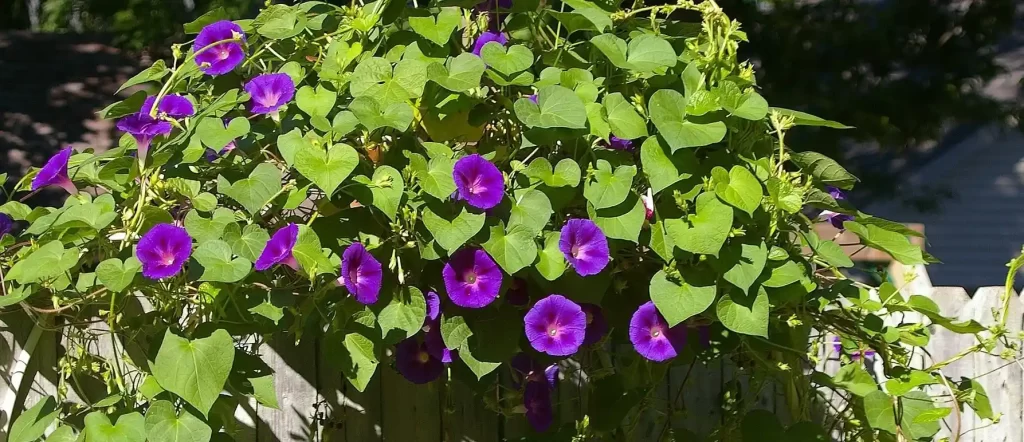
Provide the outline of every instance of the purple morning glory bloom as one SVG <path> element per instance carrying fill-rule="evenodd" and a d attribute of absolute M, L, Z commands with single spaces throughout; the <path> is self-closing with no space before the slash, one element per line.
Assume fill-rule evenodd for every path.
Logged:
<path fill-rule="evenodd" d="M 610 254 L 607 239 L 599 227 L 592 221 L 588 219 L 569 219 L 562 228 L 559 243 L 559 247 L 566 259 L 580 276 L 587 276 L 596 274 L 603 270 L 610 261 Z"/>
<path fill-rule="evenodd" d="M 653 302 L 649 301 L 644 304 L 633 314 L 629 328 L 630 340 L 638 353 L 645 358 L 657 362 L 662 362 L 675 357 L 685 344 L 686 336 L 686 325 L 680 324 L 670 329 L 667 323 L 657 310 Z"/>
<path fill-rule="evenodd" d="M 508 42 L 507 36 L 503 33 L 489 31 L 485 31 L 476 40 L 472 53 L 475 55 L 480 56 L 482 48 L 488 43 L 493 42 L 497 42 L 500 46 L 505 46 Z"/>
<path fill-rule="evenodd" d="M 292 254 L 292 250 L 297 241 L 298 233 L 298 227 L 295 223 L 290 223 L 273 234 L 266 244 L 260 255 L 254 264 L 255 271 L 264 271 L 278 264 L 284 264 L 295 270 L 299 270 L 299 265 Z"/>
<path fill-rule="evenodd" d="M 426 384 L 438 378 L 444 370 L 444 364 L 428 352 L 426 344 L 420 342 L 417 337 L 411 337 L 397 344 L 395 356 L 397 370 L 409 381 L 416 384 Z"/>
<path fill-rule="evenodd" d="M 0 213 L 0 238 L 5 234 L 9 233 L 13 230 L 14 226 L 14 220 L 8 215 L 4 213 Z"/>
<path fill-rule="evenodd" d="M 551 397 L 551 390 L 546 384 L 537 382 L 528 382 L 525 389 L 524 396 L 524 405 L 526 409 L 526 417 L 532 428 L 537 432 L 544 432 L 549 429 L 553 421 L 553 411 Z"/>
<path fill-rule="evenodd" d="M 51 185 L 61 187 L 73 195 L 77 194 L 78 190 L 69 177 L 68 170 L 68 165 L 70 158 L 74 151 L 72 147 L 68 146 L 50 158 L 37 174 L 32 181 L 31 190 L 35 191 Z"/>
<path fill-rule="evenodd" d="M 603 142 L 604 146 L 610 149 L 628 151 L 632 151 L 634 147 L 632 140 L 619 138 L 613 135 L 611 135 L 608 141 L 604 143 Z"/>
<path fill-rule="evenodd" d="M 170 122 L 160 120 L 153 118 L 142 112 L 129 115 L 119 120 L 116 126 L 118 130 L 129 133 L 135 138 L 137 145 L 139 158 L 144 161 L 147 155 L 151 142 L 156 136 L 169 134 L 172 130 L 172 126 Z"/>
<path fill-rule="evenodd" d="M 579 305 L 585 314 L 586 320 L 586 330 L 583 345 L 591 345 L 600 341 L 608 331 L 608 325 L 602 310 L 599 305 L 584 303 Z"/>
<path fill-rule="evenodd" d="M 142 272 L 145 277 L 154 280 L 158 280 L 170 277 L 179 273 L 190 256 L 192 247 L 192 239 L 184 228 L 169 224 L 163 223 L 153 226 L 139 241 L 136 248 L 136 256 L 142 264 Z"/>
<path fill-rule="evenodd" d="M 440 297 L 435 291 L 428 291 L 426 295 L 424 295 L 427 307 L 427 313 L 426 322 L 433 321 L 437 321 L 440 317 L 441 312 L 440 305 Z"/>
<path fill-rule="evenodd" d="M 866 359 L 871 359 L 876 355 L 876 351 L 869 349 L 862 351 L 854 351 L 850 353 L 851 360 L 855 361 L 859 361 L 863 357 Z M 838 354 L 842 354 L 843 350 L 841 343 L 841 337 L 835 336 L 833 342 L 834 351 Z"/>
<path fill-rule="evenodd" d="M 250 111 L 255 114 L 274 114 L 285 104 L 293 99 L 296 87 L 290 76 L 284 73 L 272 73 L 257 76 L 244 85 L 244 90 L 251 95 Z"/>
<path fill-rule="evenodd" d="M 164 115 L 171 118 L 178 119 L 189 117 L 195 114 L 194 105 L 184 96 L 173 94 L 168 94 L 163 97 L 158 106 L 156 115 L 152 115 L 152 110 L 156 97 L 154 96 L 147 97 L 139 112 L 142 114 L 149 115 L 153 117 Z"/>
<path fill-rule="evenodd" d="M 428 328 L 424 339 L 427 351 L 435 358 L 446 364 L 451 362 L 458 354 L 457 350 L 452 350 L 446 347 L 440 329 L 440 323 L 436 321 L 432 321 Z"/>
<path fill-rule="evenodd" d="M 527 97 L 527 98 L 536 104 L 539 104 L 539 99 L 537 94 L 533 94 L 528 96 Z"/>
<path fill-rule="evenodd" d="M 829 210 L 824 210 L 819 214 L 819 218 L 829 222 L 831 225 L 840 230 L 845 230 L 844 223 L 846 221 L 854 221 L 854 216 L 831 211 Z"/>
<path fill-rule="evenodd" d="M 470 308 L 481 308 L 490 304 L 498 295 L 503 277 L 500 269 L 490 256 L 482 249 L 467 248 L 460 250 L 453 254 L 445 265 L 442 274 L 446 290 L 453 303 L 461 307 Z"/>
<path fill-rule="evenodd" d="M 846 196 L 844 192 L 840 189 L 836 187 L 832 186 L 826 186 L 826 190 L 827 190 L 831 197 L 837 201 L 846 200 Z"/>
<path fill-rule="evenodd" d="M 359 302 L 367 305 L 375 303 L 378 299 L 379 293 L 381 289 L 383 276 L 381 263 L 371 254 L 367 250 L 363 244 L 357 242 L 346 248 L 342 256 L 340 281 Z"/>
<path fill-rule="evenodd" d="M 245 40 L 245 34 L 239 25 L 227 20 L 222 20 L 210 24 L 204 27 L 197 36 L 192 48 L 195 55 L 195 61 L 202 72 L 209 75 L 216 76 L 228 73 L 241 63 L 245 56 L 242 44 Z M 210 46 L 215 43 L 238 37 L 241 41 L 229 41 Z"/>
<path fill-rule="evenodd" d="M 514 384 L 517 388 L 526 383 L 536 382 L 537 383 L 546 383 L 551 389 L 555 388 L 558 372 L 558 365 L 552 364 L 545 368 L 526 354 L 521 352 L 513 357 L 510 363 L 513 373 L 513 380 Z"/>
<path fill-rule="evenodd" d="M 457 193 L 459 198 L 466 200 L 469 205 L 479 209 L 491 209 L 500 203 L 504 195 L 504 178 L 501 172 L 494 164 L 477 154 L 473 154 L 459 159 L 454 166 L 453 178 L 457 187 Z"/>
<path fill-rule="evenodd" d="M 515 278 L 514 277 L 506 294 L 506 302 L 511 305 L 518 306 L 524 306 L 528 304 L 530 299 L 526 283 L 525 281 L 519 278 Z"/>
<path fill-rule="evenodd" d="M 536 303 L 526 315 L 524 319 L 526 336 L 535 350 L 554 356 L 568 356 L 576 353 L 583 342 L 586 329 L 586 315 L 578 304 L 561 295 L 552 294 Z"/>

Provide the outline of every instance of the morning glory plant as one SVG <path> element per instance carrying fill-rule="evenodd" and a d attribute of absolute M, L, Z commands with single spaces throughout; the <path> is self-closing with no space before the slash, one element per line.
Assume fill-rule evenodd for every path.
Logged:
<path fill-rule="evenodd" d="M 40 156 L 19 182 L 7 182 L 0 212 L 0 313 L 29 311 L 47 331 L 58 327 L 67 350 L 55 369 L 59 405 L 23 428 L 56 427 L 68 440 L 111 441 L 109 429 L 141 423 L 136 440 L 180 441 L 167 427 L 187 427 L 192 441 L 249 440 L 231 433 L 243 410 L 278 408 L 273 375 L 260 349 L 313 342 L 323 355 L 314 372 L 345 378 L 345 396 L 383 397 L 381 384 L 404 395 L 438 394 L 436 414 L 448 423 L 455 391 L 470 391 L 474 413 L 501 421 L 507 440 L 632 440 L 642 422 L 674 440 L 690 440 L 679 402 L 667 405 L 665 387 L 704 381 L 676 375 L 709 364 L 740 376 L 709 426 L 719 440 L 747 440 L 742 429 L 778 427 L 797 442 L 843 432 L 849 439 L 931 438 L 944 415 L 970 407 L 982 418 L 994 417 L 980 383 L 949 378 L 944 360 L 924 369 L 910 365 L 937 326 L 981 340 L 962 353 L 1021 348 L 1010 340 L 1005 314 L 994 325 L 944 318 L 932 301 L 886 281 L 882 287 L 845 277 L 854 264 L 841 246 L 872 247 L 909 267 L 934 262 L 903 225 L 859 211 L 847 195 L 859 182 L 836 161 L 797 144 L 801 131 L 853 128 L 805 112 L 770 106 L 757 84 L 754 66 L 737 55 L 748 34 L 712 0 L 683 0 L 669 5 L 583 1 L 397 2 L 372 3 L 276 2 L 252 17 L 228 17 L 218 8 L 187 24 L 169 59 L 158 61 L 125 83 L 127 92 L 99 115 L 115 122 L 120 138 L 106 152 L 98 146 L 69 147 Z M 327 440 L 347 412 L 323 400 L 310 413 L 310 439 Z M 850 362 L 835 379 L 811 371 L 830 349 L 845 362 L 871 360 L 885 369 L 880 375 Z M 86 408 L 70 404 L 69 390 L 86 378 L 107 390 Z M 96 352 L 95 336 L 100 321 L 120 352 L 115 356 Z M 753 413 L 762 391 L 777 391 L 778 414 Z M 827 389 L 846 397 L 845 412 L 814 393 Z M 827 223 L 844 230 L 843 243 L 816 230 Z M 43 195 L 65 201 L 42 205 Z"/>

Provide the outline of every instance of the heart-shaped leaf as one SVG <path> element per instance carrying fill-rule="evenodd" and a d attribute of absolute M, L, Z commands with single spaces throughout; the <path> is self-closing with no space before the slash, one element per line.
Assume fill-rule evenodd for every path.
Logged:
<path fill-rule="evenodd" d="M 408 100 L 417 98 L 421 96 L 427 80 L 426 64 L 422 61 L 409 59 L 402 60 L 392 68 L 391 62 L 383 58 L 375 57 L 363 61 L 358 64 L 352 74 L 350 86 L 350 91 L 353 97 L 374 97 L 383 107 L 398 103 L 404 103 Z"/>
<path fill-rule="evenodd" d="M 844 189 L 851 189 L 858 179 L 835 161 L 826 156 L 816 152 L 807 151 L 791 154 L 791 160 L 805 172 L 810 174 L 818 181 L 822 183 Z"/>
<path fill-rule="evenodd" d="M 516 115 L 524 124 L 530 127 L 551 128 L 561 127 L 568 128 L 584 128 L 587 121 L 587 112 L 584 103 L 572 90 L 559 86 L 547 86 L 538 92 L 538 102 L 536 103 L 527 98 L 521 98 L 515 102 L 514 107 Z"/>
<path fill-rule="evenodd" d="M 630 165 L 623 165 L 616 168 L 613 173 L 610 162 L 604 160 L 598 160 L 593 176 L 584 183 L 584 195 L 596 210 L 615 206 L 623 202 L 629 194 L 633 178 L 636 174 L 636 166 Z"/>
<path fill-rule="evenodd" d="M 313 146 L 305 146 L 295 154 L 295 168 L 304 176 L 309 179 L 330 197 L 338 187 L 351 173 L 359 162 L 358 154 L 350 145 L 341 143 L 332 145 L 326 150 Z"/>
<path fill-rule="evenodd" d="M 65 250 L 61 241 L 50 241 L 21 259 L 17 260 L 7 275 L 8 279 L 23 284 L 49 280 L 57 277 L 76 266 L 81 251 L 77 247 Z"/>
<path fill-rule="evenodd" d="M 734 291 L 721 297 L 716 306 L 716 314 L 725 327 L 735 332 L 742 334 L 766 337 L 769 319 L 769 298 L 763 288 L 758 288 L 756 294 L 747 295 Z"/>
<path fill-rule="evenodd" d="M 630 193 L 623 202 L 615 206 L 602 209 L 595 209 L 592 205 L 588 205 L 588 215 L 601 229 L 607 238 L 611 238 L 637 242 L 646 217 L 646 210 L 640 198 L 634 193 Z"/>
<path fill-rule="evenodd" d="M 544 246 L 538 254 L 539 259 L 536 265 L 536 269 L 543 277 L 549 281 L 555 281 L 564 273 L 566 266 L 564 255 L 559 248 L 560 232 L 546 232 L 545 237 Z"/>
<path fill-rule="evenodd" d="M 334 39 L 328 48 L 327 54 L 323 61 L 319 75 L 321 79 L 329 81 L 339 81 L 343 79 L 345 69 L 364 51 L 361 42 L 355 42 L 351 44 L 341 39 Z"/>
<path fill-rule="evenodd" d="M 304 112 L 312 117 L 319 116 L 326 117 L 333 108 L 337 98 L 338 93 L 328 89 L 321 85 L 314 89 L 313 87 L 307 85 L 298 90 L 295 97 L 297 106 Z"/>
<path fill-rule="evenodd" d="M 410 161 L 410 165 L 422 190 L 428 194 L 442 201 L 450 197 L 456 189 L 453 177 L 454 162 L 451 158 L 441 157 L 433 158 L 428 162 L 422 155 L 411 153 L 406 153 Z"/>
<path fill-rule="evenodd" d="M 98 264 L 96 268 L 96 277 L 106 288 L 112 292 L 120 292 L 130 285 L 134 278 L 141 270 L 141 262 L 133 256 L 128 258 L 123 262 L 117 258 L 110 258 Z"/>
<path fill-rule="evenodd" d="M 712 170 L 712 175 L 716 180 L 715 192 L 721 200 L 751 215 L 759 207 L 763 196 L 763 187 L 756 177 L 749 170 L 742 166 L 736 164 L 727 172 L 724 168 L 717 166 Z"/>
<path fill-rule="evenodd" d="M 493 70 L 487 70 L 486 75 L 499 86 L 528 86 L 534 83 L 534 77 L 532 73 L 528 71 L 521 72 L 510 76 L 505 76 Z"/>
<path fill-rule="evenodd" d="M 632 104 L 627 101 L 620 93 L 613 93 L 605 96 L 603 100 L 603 105 L 607 115 L 607 119 L 612 133 L 617 137 L 624 139 L 634 139 L 648 136 L 647 126 L 646 122 L 636 111 Z"/>
<path fill-rule="evenodd" d="M 84 432 L 85 440 L 103 442 L 146 442 L 145 418 L 139 412 L 133 412 L 118 417 L 116 425 L 112 424 L 107 416 L 100 410 L 86 415 Z"/>
<path fill-rule="evenodd" d="M 391 127 L 404 132 L 413 121 L 414 115 L 413 110 L 406 102 L 398 102 L 390 104 L 385 107 L 373 97 L 363 96 L 354 99 L 349 105 L 349 109 L 369 132 L 381 127 Z"/>
<path fill-rule="evenodd" d="M 352 111 L 341 111 L 335 115 L 331 123 L 331 130 L 334 131 L 334 140 L 338 140 L 352 132 L 359 124 L 359 120 Z"/>
<path fill-rule="evenodd" d="M 544 193 L 535 189 L 529 189 L 524 191 L 517 191 L 515 195 L 515 200 L 511 209 L 508 223 L 509 231 L 519 227 L 535 235 L 540 233 L 547 224 L 553 212 L 550 201 Z"/>
<path fill-rule="evenodd" d="M 450 254 L 454 252 L 476 234 L 483 226 L 485 219 L 484 214 L 472 214 L 463 206 L 457 216 L 446 206 L 435 203 L 424 208 L 422 219 L 424 225 L 433 236 L 435 241 Z"/>
<path fill-rule="evenodd" d="M 236 223 L 230 223 L 224 231 L 223 238 L 231 247 L 232 253 L 252 262 L 256 261 L 261 253 L 270 237 L 268 233 L 257 224 L 247 225 L 243 228 Z"/>
<path fill-rule="evenodd" d="M 767 261 L 768 249 L 763 241 L 756 244 L 740 243 L 733 243 L 723 249 L 717 259 L 713 261 L 713 266 L 717 272 L 722 273 L 724 279 L 746 293 L 761 274 Z"/>
<path fill-rule="evenodd" d="M 613 34 L 601 34 L 594 37 L 589 41 L 606 56 L 611 63 L 620 68 L 644 72 L 661 72 L 677 63 L 677 58 L 676 54 L 670 43 L 662 38 L 651 34 L 642 34 L 634 38 L 628 43 Z"/>
<path fill-rule="evenodd" d="M 363 185 L 353 189 L 356 199 L 364 205 L 376 207 L 390 219 L 394 219 L 404 194 L 404 182 L 401 172 L 389 166 L 380 166 L 374 172 L 373 179 L 362 176 L 357 176 L 353 180 Z"/>
<path fill-rule="evenodd" d="M 446 89 L 456 92 L 462 92 L 479 86 L 481 77 L 486 69 L 484 62 L 478 57 L 470 53 L 464 53 L 452 59 L 445 65 L 438 63 L 431 63 L 427 69 L 428 78 Z"/>
<path fill-rule="evenodd" d="M 276 143 L 281 156 L 290 167 L 294 165 L 294 161 L 295 153 L 307 146 L 312 146 L 312 139 L 318 138 L 315 133 L 311 132 L 304 136 L 301 130 L 297 128 L 278 136 Z"/>
<path fill-rule="evenodd" d="M 687 147 L 698 147 L 720 142 L 726 134 L 726 126 L 721 120 L 708 123 L 698 123 L 684 119 L 687 102 L 684 96 L 671 89 L 660 89 L 652 95 L 649 105 L 649 115 L 662 137 L 666 140 L 673 151 Z"/>
<path fill-rule="evenodd" d="M 232 258 L 231 245 L 221 240 L 210 240 L 201 243 L 194 252 L 192 256 L 202 267 L 202 272 L 198 279 L 203 281 L 226 282 L 230 283 L 239 281 L 249 274 L 252 268 L 250 262 L 243 258 Z"/>
<path fill-rule="evenodd" d="M 408 19 L 410 27 L 418 34 L 431 41 L 439 46 L 443 46 L 447 44 L 453 31 L 457 28 L 461 21 L 461 16 L 460 9 L 456 7 L 442 7 L 436 17 L 428 15 L 426 16 L 412 16 Z"/>
<path fill-rule="evenodd" d="M 146 434 L 149 442 L 209 442 L 212 435 L 212 429 L 199 418 L 190 413 L 187 409 L 182 409 L 180 414 L 175 411 L 174 403 L 162 400 L 151 403 L 145 417 Z"/>
<path fill-rule="evenodd" d="M 712 93 L 716 97 L 719 104 L 734 116 L 750 120 L 763 120 L 768 113 L 769 109 L 768 102 L 751 87 L 746 92 L 742 92 L 738 86 L 733 82 L 729 81 L 722 81 Z"/>
<path fill-rule="evenodd" d="M 59 426 L 56 430 L 47 437 L 44 442 L 76 442 L 79 437 L 74 428 L 69 426 Z M 14 442 L 14 439 L 9 439 L 9 442 Z"/>
<path fill-rule="evenodd" d="M 218 191 L 228 196 L 238 202 L 251 214 L 256 215 L 282 188 L 280 170 L 268 163 L 260 163 L 253 171 L 248 178 L 242 179 L 228 185 L 226 180 L 221 179 L 218 183 Z"/>
<path fill-rule="evenodd" d="M 228 332 L 222 329 L 217 330 L 209 337 L 191 340 L 174 335 L 169 328 L 164 337 L 152 368 L 154 375 L 160 386 L 185 400 L 206 416 L 219 396 L 229 375 L 234 360 L 235 350 L 234 343 Z"/>
<path fill-rule="evenodd" d="M 590 129 L 590 134 L 606 140 L 610 139 L 611 131 L 611 127 L 608 122 L 607 112 L 601 104 L 595 103 L 586 103 L 587 118 Z"/>
<path fill-rule="evenodd" d="M 198 243 L 202 243 L 210 240 L 222 238 L 225 227 L 235 221 L 234 213 L 230 210 L 225 208 L 217 208 L 209 219 L 205 218 L 196 210 L 189 211 L 185 218 L 184 224 L 187 231 L 192 238 Z"/>
<path fill-rule="evenodd" d="M 574 187 L 578 186 L 582 173 L 579 165 L 576 161 L 567 158 L 559 161 L 555 166 L 553 171 L 549 161 L 545 158 L 541 157 L 533 160 L 523 173 L 529 177 L 542 182 L 550 187 Z"/>
<path fill-rule="evenodd" d="M 241 117 L 237 117 L 233 119 L 226 125 L 220 118 L 209 117 L 201 120 L 196 127 L 196 133 L 199 137 L 200 141 L 207 147 L 218 151 L 234 140 L 243 137 L 250 132 L 251 127 L 248 119 Z"/>
<path fill-rule="evenodd" d="M 496 42 L 489 42 L 480 50 L 480 55 L 486 65 L 492 69 L 503 75 L 508 76 L 524 71 L 532 66 L 534 59 L 534 55 L 530 49 L 522 45 L 514 45 L 507 48 Z"/>
<path fill-rule="evenodd" d="M 521 269 L 533 264 L 537 256 L 537 247 L 534 238 L 535 234 L 523 228 L 509 228 L 507 234 L 504 226 L 498 225 L 491 227 L 489 239 L 482 244 L 485 251 L 509 274 L 513 274 Z"/>
<path fill-rule="evenodd" d="M 697 197 L 695 208 L 696 213 L 690 215 L 685 219 L 668 219 L 664 221 L 666 229 L 675 246 L 681 249 L 692 253 L 718 255 L 732 227 L 733 217 L 733 209 L 719 201 L 717 197 L 711 192 L 705 192 Z"/>
<path fill-rule="evenodd" d="M 11 425 L 8 437 L 8 442 L 30 442 L 38 440 L 45 432 L 51 424 L 59 416 L 59 410 L 53 396 L 49 396 L 44 399 L 39 401 L 29 409 L 23 411 L 16 421 Z"/>
<path fill-rule="evenodd" d="M 669 152 L 660 142 L 658 137 L 648 137 L 642 145 L 640 153 L 642 168 L 650 183 L 652 192 L 656 194 L 679 181 L 689 178 L 699 173 L 699 164 L 695 154 L 691 149 L 685 149 Z"/>
<path fill-rule="evenodd" d="M 659 311 L 671 327 L 705 311 L 714 302 L 717 291 L 715 278 L 713 273 L 704 268 L 687 268 L 680 269 L 678 277 L 671 277 L 663 270 L 654 275 L 650 283 L 650 297 Z"/>
<path fill-rule="evenodd" d="M 427 308 L 425 298 L 422 292 L 416 287 L 404 286 L 393 294 L 390 301 L 381 311 L 378 316 L 378 323 L 382 332 L 382 337 L 387 338 L 392 329 L 404 332 L 400 335 L 399 340 L 411 337 L 420 331 L 427 313 Z"/>

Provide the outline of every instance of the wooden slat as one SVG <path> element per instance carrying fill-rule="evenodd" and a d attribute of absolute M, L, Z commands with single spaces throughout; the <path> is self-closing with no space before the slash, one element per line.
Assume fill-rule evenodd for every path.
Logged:
<path fill-rule="evenodd" d="M 363 392 L 359 392 L 353 385 L 347 384 L 345 388 L 345 399 L 342 404 L 346 441 L 355 442 L 370 442 L 382 440 L 381 413 L 381 371 L 389 368 L 382 365 L 377 367 L 376 373 Z"/>
<path fill-rule="evenodd" d="M 947 360 L 975 343 L 975 338 L 971 335 L 965 335 L 952 332 L 940 326 L 932 325 L 930 331 L 932 336 L 928 347 L 930 358 L 926 361 L 930 364 Z M 964 319 L 970 319 L 962 315 L 964 307 L 971 301 L 965 289 L 958 287 L 937 287 L 932 290 L 930 298 L 938 305 L 943 316 Z M 956 410 L 945 419 L 936 438 L 950 437 L 957 432 L 961 433 L 960 442 L 975 442 L 975 432 L 962 433 L 972 427 L 975 417 L 973 410 L 969 407 L 964 407 L 963 411 L 959 413 L 959 419 Z M 971 376 L 974 369 L 973 358 L 967 358 L 953 363 L 940 370 L 944 376 L 957 380 L 963 376 Z M 937 386 L 932 390 L 933 394 L 947 389 Z"/>
<path fill-rule="evenodd" d="M 1005 414 L 998 425 L 988 426 L 988 422 L 976 417 L 974 421 L 975 440 L 989 442 L 1007 442 L 1024 440 L 1024 430 L 1022 430 L 1022 410 L 1024 410 L 1024 371 L 1019 364 L 1009 364 L 1001 358 L 982 353 L 974 353 L 973 376 L 986 375 L 978 379 L 987 391 L 992 409 Z M 991 312 L 1002 308 L 1001 300 L 1003 295 L 1003 287 L 986 287 L 978 290 L 964 309 L 966 314 L 983 324 L 990 325 L 996 323 Z M 1010 336 L 1016 336 L 1024 324 L 1024 306 L 1013 292 L 1006 327 Z M 1000 344 L 991 353 L 997 355 L 1005 349 Z"/>
<path fill-rule="evenodd" d="M 314 339 L 306 339 L 296 345 L 289 336 L 281 334 L 260 349 L 261 357 L 274 372 L 279 409 L 274 409 L 260 405 L 256 409 L 260 419 L 257 423 L 257 436 L 259 441 L 275 442 L 282 441 L 307 441 L 316 440 L 317 424 L 313 418 L 316 414 L 317 388 L 316 384 L 317 364 L 316 346 Z"/>
<path fill-rule="evenodd" d="M 381 365 L 380 370 L 382 390 L 382 421 L 383 439 L 388 442 L 442 442 L 441 420 L 441 399 L 439 391 L 440 379 L 422 386 L 411 383 L 390 367 Z"/>
<path fill-rule="evenodd" d="M 453 409 L 451 413 L 446 413 L 442 416 L 445 442 L 499 442 L 499 419 L 496 413 L 486 408 L 481 396 L 462 383 L 456 381 L 449 384 L 447 393 Z"/>

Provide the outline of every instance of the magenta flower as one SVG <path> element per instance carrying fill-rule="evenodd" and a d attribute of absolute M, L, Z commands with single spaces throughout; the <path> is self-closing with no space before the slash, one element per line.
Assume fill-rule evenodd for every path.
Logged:
<path fill-rule="evenodd" d="M 875 350 L 868 349 L 863 351 L 858 350 L 850 353 L 851 360 L 855 361 L 859 361 L 862 357 L 866 359 L 872 359 L 876 354 Z M 833 346 L 834 350 L 837 354 L 841 354 L 843 350 L 841 343 L 841 338 L 835 335 L 833 342 L 834 342 Z"/>
<path fill-rule="evenodd" d="M 604 146 L 610 149 L 628 151 L 632 151 L 634 147 L 632 140 L 619 138 L 613 135 L 612 135 L 607 142 L 601 142 Z"/>
<path fill-rule="evenodd" d="M 685 325 L 680 324 L 675 327 L 669 328 L 667 323 L 657 310 L 653 302 L 649 301 L 644 304 L 633 314 L 629 328 L 630 340 L 638 353 L 645 358 L 657 362 L 661 362 L 674 358 L 685 345 L 686 335 Z"/>
<path fill-rule="evenodd" d="M 68 170 L 68 165 L 70 158 L 74 151 L 72 147 L 68 146 L 60 151 L 50 158 L 33 179 L 31 187 L 33 192 L 48 186 L 59 186 L 67 191 L 72 195 L 79 193 L 76 187 L 69 177 Z"/>
<path fill-rule="evenodd" d="M 459 159 L 454 166 L 453 178 L 457 187 L 458 198 L 466 200 L 469 205 L 479 209 L 490 209 L 498 205 L 504 196 L 504 178 L 501 172 L 494 164 L 477 154 L 473 154 Z"/>
<path fill-rule="evenodd" d="M 255 114 L 274 114 L 294 97 L 296 87 L 290 76 L 284 73 L 272 73 L 257 76 L 244 85 L 244 90 L 251 95 L 250 111 Z"/>
<path fill-rule="evenodd" d="M 363 244 L 357 242 L 346 248 L 342 256 L 340 281 L 359 302 L 367 305 L 375 303 L 378 299 L 381 288 L 383 275 L 381 263 L 371 254 L 367 250 Z"/>
<path fill-rule="evenodd" d="M 551 390 L 545 383 L 532 382 L 528 382 L 525 389 L 524 396 L 524 405 L 526 409 L 526 417 L 532 428 L 537 432 L 544 432 L 548 430 L 553 422 L 553 410 L 551 398 Z"/>
<path fill-rule="evenodd" d="M 129 115 L 119 120 L 116 126 L 118 130 L 129 133 L 135 138 L 137 145 L 139 158 L 144 161 L 147 156 L 148 150 L 153 139 L 160 135 L 165 135 L 171 133 L 172 129 L 171 123 L 166 121 L 156 119 L 151 117 L 147 114 L 141 112 Z"/>
<path fill-rule="evenodd" d="M 578 304 L 561 295 L 552 294 L 537 302 L 526 315 L 524 319 L 526 335 L 532 347 L 538 351 L 554 356 L 568 356 L 576 353 L 583 342 L 586 330 L 586 315 Z"/>
<path fill-rule="evenodd" d="M 195 60 L 200 70 L 206 74 L 214 76 L 225 74 L 231 71 L 242 62 L 245 56 L 242 44 L 245 40 L 245 34 L 239 25 L 227 20 L 222 20 L 210 24 L 204 27 L 197 36 L 192 48 L 195 55 Z M 241 41 L 223 41 L 238 38 Z"/>
<path fill-rule="evenodd" d="M 13 231 L 14 225 L 14 220 L 8 215 L 4 213 L 0 213 L 0 238 L 4 235 Z"/>
<path fill-rule="evenodd" d="M 155 117 L 165 116 L 175 119 L 179 119 L 193 116 L 195 113 L 194 105 L 184 96 L 173 94 L 168 94 L 163 97 L 158 105 Z M 145 101 L 139 112 L 145 115 L 151 115 L 156 96 L 148 96 Z"/>
<path fill-rule="evenodd" d="M 155 225 L 139 240 L 136 249 L 136 256 L 142 264 L 142 272 L 145 277 L 154 280 L 158 280 L 170 277 L 179 273 L 191 255 L 192 239 L 184 228 L 164 223 Z"/>
<path fill-rule="evenodd" d="M 482 48 L 488 43 L 492 42 L 496 42 L 502 46 L 505 46 L 508 42 L 507 36 L 503 33 L 489 31 L 485 31 L 476 40 L 472 53 L 475 55 L 480 56 Z"/>
<path fill-rule="evenodd" d="M 427 315 L 425 323 L 439 320 L 441 312 L 440 297 L 435 291 L 429 291 L 424 295 L 427 307 Z"/>
<path fill-rule="evenodd" d="M 254 268 L 258 271 L 264 271 L 278 264 L 284 264 L 295 270 L 299 270 L 299 265 L 292 254 L 292 250 L 297 241 L 298 233 L 298 225 L 291 223 L 275 232 L 267 242 L 263 250 L 254 264 Z"/>
<path fill-rule="evenodd" d="M 587 276 L 596 274 L 603 270 L 610 261 L 610 254 L 607 239 L 599 227 L 592 221 L 588 219 L 569 219 L 562 228 L 559 243 L 559 247 L 566 259 L 580 276 Z"/>
<path fill-rule="evenodd" d="M 395 356 L 397 370 L 409 381 L 416 384 L 426 384 L 438 378 L 444 370 L 444 364 L 428 352 L 426 344 L 420 342 L 416 336 L 404 340 L 397 344 Z"/>
<path fill-rule="evenodd" d="M 458 251 L 452 255 L 444 267 L 442 274 L 446 290 L 450 299 L 458 306 L 468 308 L 481 308 L 490 304 L 498 295 L 503 277 L 500 269 L 490 256 L 482 249 L 467 248 Z"/>
<path fill-rule="evenodd" d="M 454 358 L 458 356 L 458 350 L 448 349 L 444 342 L 441 334 L 439 322 L 432 322 L 426 334 L 424 339 L 427 351 L 435 358 L 446 364 L 452 362 Z"/>
<path fill-rule="evenodd" d="M 586 316 L 586 327 L 585 336 L 583 341 L 583 345 L 591 345 L 600 341 L 608 331 L 608 325 L 602 310 L 600 306 L 593 304 L 584 303 L 579 305 Z"/>

